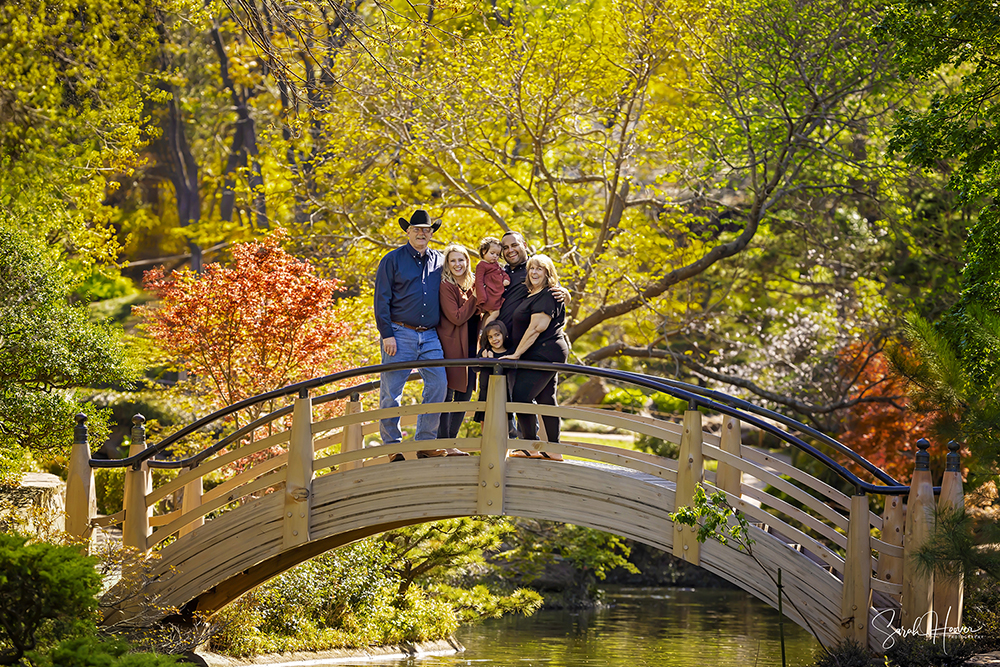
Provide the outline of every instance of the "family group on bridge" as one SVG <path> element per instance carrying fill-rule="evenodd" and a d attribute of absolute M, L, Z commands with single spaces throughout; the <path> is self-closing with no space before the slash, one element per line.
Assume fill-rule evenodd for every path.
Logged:
<path fill-rule="evenodd" d="M 460 244 L 449 244 L 442 253 L 428 246 L 441 221 L 433 221 L 425 210 L 416 210 L 409 219 L 398 219 L 408 242 L 385 255 L 380 262 L 375 279 L 374 311 L 381 342 L 383 363 L 483 357 L 565 363 L 568 359 L 569 343 L 564 333 L 566 290 L 560 286 L 553 261 L 540 253 L 529 258 L 527 244 L 521 233 L 508 231 L 499 238 L 485 237 L 479 247 L 480 260 L 473 273 L 469 251 Z M 418 369 L 423 381 L 423 403 L 469 401 L 477 386 L 476 367 L 431 367 Z M 508 374 L 510 401 L 555 405 L 556 373 L 547 371 L 519 369 Z M 419 414 L 414 440 L 454 439 L 466 413 Z M 382 372 L 380 379 L 380 408 L 398 407 L 410 369 Z M 539 428 L 534 414 L 517 414 L 517 433 L 510 420 L 511 436 L 537 441 Z M 401 442 L 399 416 L 380 420 L 380 433 L 384 446 Z M 418 450 L 418 458 L 469 455 L 458 448 Z M 559 442 L 559 418 L 542 416 L 547 441 Z M 512 456 L 561 460 L 559 455 L 517 449 Z M 487 369 L 479 372 L 480 398 L 485 399 Z M 402 461 L 402 454 L 391 453 L 391 461 Z M 498 265 L 501 255 L 507 266 Z"/>

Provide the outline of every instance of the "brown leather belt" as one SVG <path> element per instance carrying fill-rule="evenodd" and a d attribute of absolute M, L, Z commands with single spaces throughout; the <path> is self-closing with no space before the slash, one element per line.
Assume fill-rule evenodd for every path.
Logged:
<path fill-rule="evenodd" d="M 393 324 L 397 324 L 406 328 L 419 332 L 423 332 L 427 331 L 431 329 L 431 327 L 415 326 L 400 322 L 393 322 Z"/>

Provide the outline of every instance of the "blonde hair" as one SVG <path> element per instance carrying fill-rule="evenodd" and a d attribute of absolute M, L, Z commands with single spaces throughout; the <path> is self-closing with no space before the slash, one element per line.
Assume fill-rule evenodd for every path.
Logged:
<path fill-rule="evenodd" d="M 547 287 L 559 287 L 559 280 L 554 263 L 550 257 L 544 254 L 532 255 L 527 261 L 526 268 L 527 272 L 535 265 L 541 266 L 547 272 Z M 524 285 L 530 290 L 532 287 L 529 276 L 526 272 Z"/>
<path fill-rule="evenodd" d="M 475 283 L 475 277 L 472 270 L 470 254 L 466 248 L 459 244 L 449 244 L 443 251 L 444 260 L 442 270 L 442 280 L 457 285 L 464 291 L 471 289 Z M 452 274 L 448 260 L 451 253 L 457 252 L 463 255 L 466 260 L 467 270 L 463 276 L 457 277 Z"/>

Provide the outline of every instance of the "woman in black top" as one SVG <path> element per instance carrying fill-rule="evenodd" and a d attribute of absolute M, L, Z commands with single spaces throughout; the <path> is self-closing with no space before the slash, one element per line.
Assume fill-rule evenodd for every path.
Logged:
<path fill-rule="evenodd" d="M 552 260 L 547 255 L 535 255 L 528 260 L 525 284 L 529 294 L 513 313 L 511 341 L 519 341 L 515 351 L 503 358 L 564 363 L 568 360 L 569 343 L 564 333 L 565 306 L 554 298 L 551 288 L 559 286 L 558 277 Z M 518 368 L 511 391 L 512 402 L 530 403 L 534 401 L 541 405 L 555 405 L 556 373 Z M 522 440 L 538 440 L 536 416 L 519 413 L 517 422 Z M 559 442 L 560 423 L 557 417 L 542 416 L 547 438 L 549 442 Z M 539 452 L 534 458 L 561 460 L 561 455 Z M 532 456 L 524 450 L 517 450 L 512 456 Z"/>

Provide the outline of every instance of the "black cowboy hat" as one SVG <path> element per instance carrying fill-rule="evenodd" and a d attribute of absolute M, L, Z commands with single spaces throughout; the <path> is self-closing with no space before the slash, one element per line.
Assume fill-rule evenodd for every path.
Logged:
<path fill-rule="evenodd" d="M 442 223 L 440 219 L 433 222 L 426 210 L 418 209 L 411 216 L 409 221 L 403 218 L 399 218 L 399 224 L 403 231 L 407 231 L 410 226 L 430 228 L 433 232 L 438 230 Z"/>

